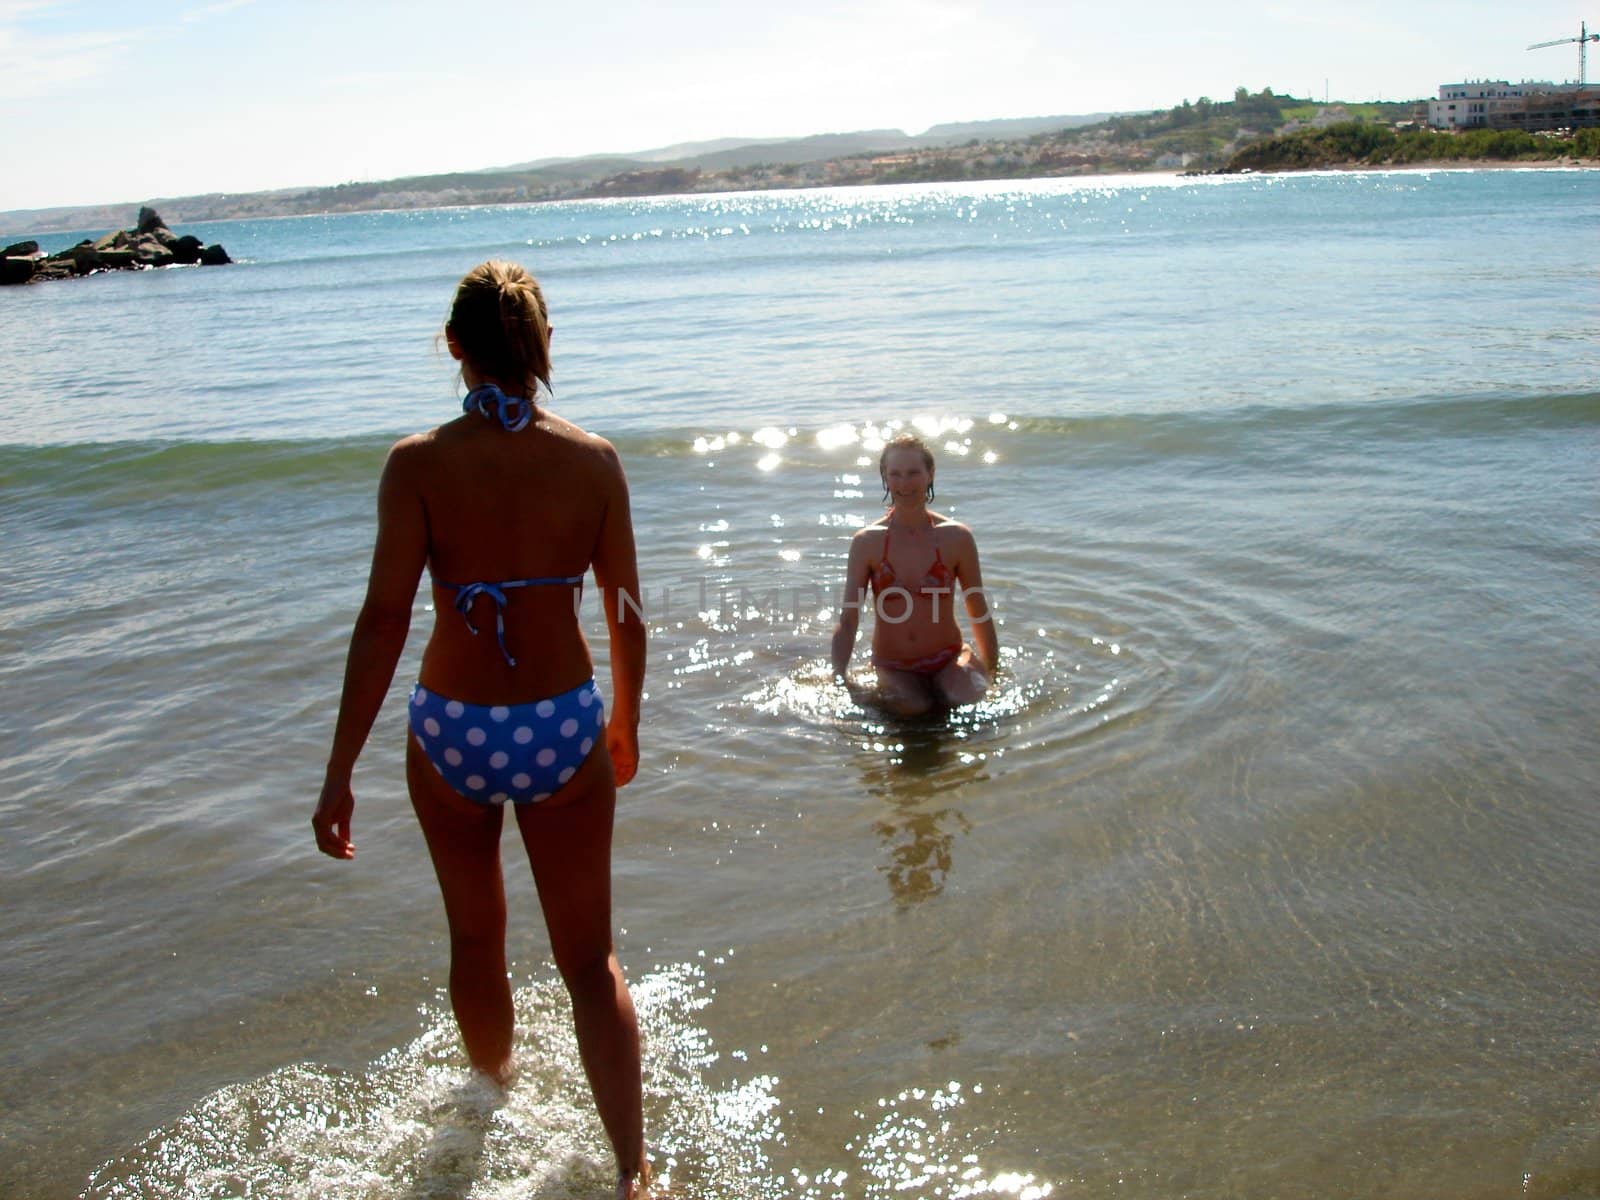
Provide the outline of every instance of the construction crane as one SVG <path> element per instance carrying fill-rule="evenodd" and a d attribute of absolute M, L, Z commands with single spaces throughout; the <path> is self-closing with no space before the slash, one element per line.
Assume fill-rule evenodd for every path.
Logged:
<path fill-rule="evenodd" d="M 1600 42 L 1600 33 L 1591 34 L 1587 32 L 1586 22 L 1580 22 L 1580 36 L 1564 38 L 1529 45 L 1529 50 L 1577 42 L 1579 46 L 1580 63 L 1579 84 L 1580 88 L 1587 86 L 1586 71 L 1587 43 L 1591 41 Z"/>

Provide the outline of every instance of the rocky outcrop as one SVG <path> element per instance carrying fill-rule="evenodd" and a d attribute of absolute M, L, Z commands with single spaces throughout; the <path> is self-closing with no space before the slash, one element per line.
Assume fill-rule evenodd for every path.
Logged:
<path fill-rule="evenodd" d="M 18 284 L 30 282 L 35 272 L 36 266 L 34 258 L 24 256 L 7 256 L 0 259 L 0 285 Z"/>
<path fill-rule="evenodd" d="M 25 283 L 29 281 L 34 273 L 37 262 L 43 257 L 36 241 L 25 241 L 5 247 L 0 253 L 0 285 Z"/>
<path fill-rule="evenodd" d="M 108 270 L 153 268 L 174 265 L 222 265 L 232 261 L 220 244 L 205 245 L 193 235 L 175 236 L 153 208 L 142 207 L 134 229 L 112 232 L 98 239 L 85 241 L 46 257 L 34 241 L 21 242 L 0 250 L 0 284 L 16 284 L 86 275 Z"/>

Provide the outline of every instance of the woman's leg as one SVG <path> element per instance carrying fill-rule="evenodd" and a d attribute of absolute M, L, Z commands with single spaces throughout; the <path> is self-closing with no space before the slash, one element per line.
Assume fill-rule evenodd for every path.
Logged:
<path fill-rule="evenodd" d="M 895 715 L 905 717 L 921 716 L 929 712 L 935 705 L 928 678 L 912 673 L 879 666 L 875 666 L 878 681 L 880 704 Z"/>
<path fill-rule="evenodd" d="M 634 1008 L 611 941 L 611 843 L 616 794 L 608 754 L 601 743 L 550 804 L 517 806 L 516 814 L 539 893 L 555 962 L 571 997 L 579 1051 L 603 1126 L 614 1148 L 620 1176 L 618 1195 L 632 1195 L 635 1178 L 642 1182 L 646 1172 L 643 1133 L 640 1037 Z"/>
<path fill-rule="evenodd" d="M 499 854 L 502 813 L 498 807 L 479 807 L 455 794 L 437 774 L 414 740 L 408 738 L 407 779 L 413 806 L 423 830 L 444 900 L 451 945 L 449 988 L 452 1005 L 472 1066 L 504 1084 L 511 1078 L 514 1017 L 505 953 L 506 905 Z"/>
<path fill-rule="evenodd" d="M 956 660 L 945 667 L 934 677 L 934 684 L 948 705 L 954 707 L 972 704 L 982 699 L 988 686 L 988 678 L 977 661 L 969 645 L 964 644 Z"/>

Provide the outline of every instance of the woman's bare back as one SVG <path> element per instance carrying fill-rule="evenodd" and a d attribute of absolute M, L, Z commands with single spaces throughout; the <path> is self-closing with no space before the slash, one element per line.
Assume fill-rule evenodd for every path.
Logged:
<path fill-rule="evenodd" d="M 434 582 L 435 624 L 424 656 L 421 678 L 426 686 L 471 703 L 510 703 L 564 691 L 592 675 L 591 658 L 576 617 L 581 585 L 548 584 L 507 590 L 503 614 L 505 644 L 518 665 L 512 667 L 500 653 L 495 631 L 495 604 L 486 594 L 474 598 L 468 610 L 476 636 L 456 608 L 456 585 L 583 576 L 594 562 L 608 514 L 622 488 L 620 467 L 610 444 L 543 409 L 527 427 L 513 434 L 472 413 L 400 444 L 395 453 L 405 456 L 427 527 L 428 563 Z"/>

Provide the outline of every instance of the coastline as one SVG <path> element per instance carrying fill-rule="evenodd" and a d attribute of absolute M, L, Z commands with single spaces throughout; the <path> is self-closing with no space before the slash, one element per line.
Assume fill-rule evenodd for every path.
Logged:
<path fill-rule="evenodd" d="M 1501 158 L 1429 158 L 1426 162 L 1398 163 L 1339 162 L 1305 166 L 1247 166 L 1234 171 L 1224 166 L 1210 170 L 1179 170 L 1171 165 L 1141 169 L 1118 162 L 1114 170 L 1072 170 L 1015 176 L 1008 174 L 942 179 L 854 179 L 837 182 L 767 182 L 761 186 L 704 187 L 676 192 L 643 192 L 625 197 L 631 200 L 663 200 L 700 195 L 736 195 L 769 192 L 816 192 L 843 187 L 890 187 L 908 184 L 997 184 L 1001 182 L 1031 182 L 1040 179 L 1198 179 L 1247 174 L 1379 174 L 1395 171 L 1430 173 L 1437 171 L 1600 171 L 1600 158 L 1534 158 L 1530 160 L 1505 160 Z M 318 218 L 358 213 L 412 213 L 450 208 L 507 208 L 517 205 L 552 205 L 579 200 L 598 200 L 594 195 L 557 195 L 550 197 L 428 203 L 362 208 L 340 208 L 190 219 L 189 226 L 208 226 L 225 222 Z M 60 237 L 65 234 L 81 234 L 91 226 L 19 227 L 18 237 Z M 12 235 L 0 235 L 0 243 Z"/>
<path fill-rule="evenodd" d="M 1485 159 L 1442 159 L 1408 163 L 1371 163 L 1356 161 L 1305 167 L 1279 167 L 1247 168 L 1237 171 L 1221 170 L 1196 174 L 1291 174 L 1413 172 L 1501 170 L 1600 170 L 1600 159 L 1574 159 L 1516 161 Z"/>
<path fill-rule="evenodd" d="M 242 220 L 308 218 L 350 214 L 554 204 L 575 200 L 618 199 L 651 199 L 755 193 L 825 190 L 831 188 L 884 187 L 907 184 L 1027 182 L 1046 179 L 1105 180 L 1150 177 L 1189 178 L 1253 174 L 1314 174 L 1322 172 L 1399 172 L 1553 170 L 1600 171 L 1600 159 L 1568 158 L 1546 160 L 1436 159 L 1404 163 L 1372 163 L 1354 160 L 1305 166 L 1281 166 L 1184 170 L 1171 166 L 1141 168 L 1121 161 L 1106 169 L 1084 167 L 1028 174 L 960 175 L 937 179 L 861 178 L 831 181 L 794 181 L 765 180 L 756 185 L 746 181 L 728 186 L 630 192 L 625 195 L 566 194 L 537 197 L 447 200 L 406 205 L 330 207 L 299 211 L 270 211 L 184 218 L 186 225 L 203 225 Z M 0 239 L 74 234 L 96 226 L 89 224 L 20 226 L 11 234 L 0 234 Z M 105 212 L 132 206 L 102 206 Z"/>
<path fill-rule="evenodd" d="M 908 137 L 897 130 L 749 144 L 670 157 L 647 151 L 636 156 L 602 155 L 550 163 L 237 193 L 212 192 L 144 201 L 183 225 L 287 217 L 532 205 L 571 200 L 632 200 L 906 184 L 1010 183 L 1023 180 L 1330 170 L 1560 168 L 1600 168 L 1600 140 L 1594 130 L 1578 129 L 1569 138 L 1477 129 L 1452 134 L 1418 126 L 1417 102 L 1324 104 L 1240 88 L 1232 101 L 1177 105 L 1168 110 L 1118 114 L 1089 124 L 1058 117 L 1061 127 L 1020 129 L 992 122 L 971 139 Z M 0 211 L 1 242 L 82 230 L 121 227 L 138 205 L 129 203 Z"/>

